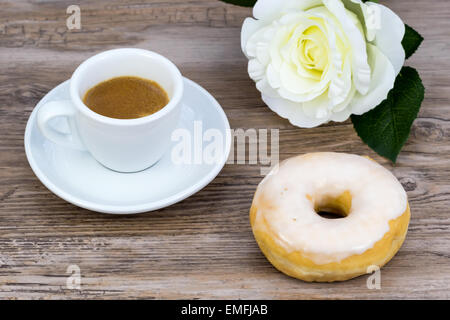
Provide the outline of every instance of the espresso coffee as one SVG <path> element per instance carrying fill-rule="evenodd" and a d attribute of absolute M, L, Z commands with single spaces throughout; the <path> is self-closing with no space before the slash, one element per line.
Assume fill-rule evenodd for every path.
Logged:
<path fill-rule="evenodd" d="M 107 80 L 98 84 L 87 91 L 82 101 L 93 111 L 101 115 L 112 118 L 123 119 L 133 119 L 147 116 L 157 112 L 169 103 L 169 98 L 166 92 L 157 82 L 142 78 L 131 76 L 122 76 Z"/>

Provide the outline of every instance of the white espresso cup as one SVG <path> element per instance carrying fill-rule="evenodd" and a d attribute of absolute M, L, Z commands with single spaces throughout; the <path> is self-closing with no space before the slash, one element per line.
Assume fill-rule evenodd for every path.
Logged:
<path fill-rule="evenodd" d="M 55 143 L 66 147 L 89 151 L 96 160 L 109 169 L 121 172 L 135 172 L 143 170 L 155 164 L 163 155 L 169 146 L 172 132 L 177 126 L 182 105 L 183 87 L 183 81 L 181 73 L 173 63 L 164 57 L 156 53 L 142 49 L 122 48 L 103 52 L 92 57 L 83 62 L 75 71 L 70 80 L 70 100 L 54 101 L 47 103 L 40 108 L 37 119 L 39 127 L 44 136 Z M 155 81 L 166 91 L 169 97 L 169 103 L 156 113 L 141 118 L 131 119 L 117 119 L 104 116 L 97 113 L 88 108 L 83 102 L 83 97 L 88 90 L 103 81 L 120 76 L 135 76 Z M 63 117 L 67 118 L 70 128 L 69 134 L 58 131 L 51 124 L 50 120 L 57 117 Z"/>

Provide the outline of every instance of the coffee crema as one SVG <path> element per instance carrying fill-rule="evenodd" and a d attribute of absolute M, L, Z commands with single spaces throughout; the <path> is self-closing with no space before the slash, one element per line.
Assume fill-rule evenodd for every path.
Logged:
<path fill-rule="evenodd" d="M 112 118 L 121 119 L 132 119 L 144 117 L 155 113 L 163 108 L 168 104 L 169 100 L 168 94 L 157 82 L 150 80 L 133 76 L 120 76 L 102 82 L 89 89 L 85 94 L 83 100 L 84 104 L 93 111 L 101 115 Z"/>

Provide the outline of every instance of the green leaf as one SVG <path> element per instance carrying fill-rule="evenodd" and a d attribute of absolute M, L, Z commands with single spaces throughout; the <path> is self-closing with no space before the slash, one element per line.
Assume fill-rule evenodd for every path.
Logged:
<path fill-rule="evenodd" d="M 406 56 L 406 60 L 407 59 L 414 54 L 414 53 L 418 48 L 424 39 L 419 33 L 412 28 L 406 24 L 405 25 L 405 33 L 402 41 L 402 45 L 405 51 Z"/>
<path fill-rule="evenodd" d="M 257 0 L 222 0 L 220 1 L 236 5 L 247 7 L 253 7 Z"/>
<path fill-rule="evenodd" d="M 394 87 L 389 93 L 387 99 L 374 109 L 360 116 L 354 115 L 351 117 L 355 130 L 363 141 L 370 147 L 380 155 L 386 157 L 395 163 L 398 155 L 401 149 L 408 138 L 412 124 L 416 118 L 423 100 L 425 90 L 419 75 L 415 69 L 410 67 L 403 67 L 396 79 Z"/>

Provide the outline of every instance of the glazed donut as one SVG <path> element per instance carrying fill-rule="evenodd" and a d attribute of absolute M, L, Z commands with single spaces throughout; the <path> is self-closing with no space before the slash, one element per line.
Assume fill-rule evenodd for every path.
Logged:
<path fill-rule="evenodd" d="M 373 271 L 367 269 L 372 266 L 382 267 L 394 256 L 401 246 L 405 238 L 410 218 L 410 211 L 406 193 L 397 179 L 386 169 L 374 161 L 367 158 L 350 154 L 325 152 L 307 154 L 287 159 L 272 170 L 262 181 L 257 188 L 250 211 L 250 221 L 254 236 L 261 250 L 274 267 L 288 275 L 306 281 L 329 282 L 346 280 Z M 337 219 L 330 219 L 319 215 L 321 211 L 341 216 Z"/>

